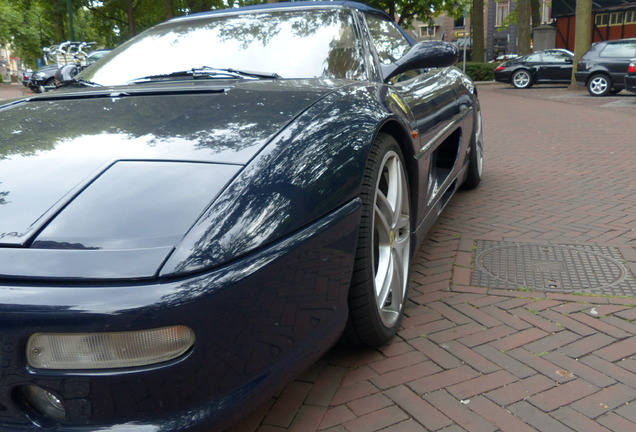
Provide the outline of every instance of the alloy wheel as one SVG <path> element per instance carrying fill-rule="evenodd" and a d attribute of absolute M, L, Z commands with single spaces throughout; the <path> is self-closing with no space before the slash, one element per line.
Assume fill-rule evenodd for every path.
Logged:
<path fill-rule="evenodd" d="M 374 283 L 376 304 L 383 324 L 387 327 L 393 326 L 400 316 L 407 291 L 410 254 L 410 213 L 407 182 L 403 165 L 397 153 L 390 151 L 383 158 L 375 193 L 373 230 L 374 240 Z"/>

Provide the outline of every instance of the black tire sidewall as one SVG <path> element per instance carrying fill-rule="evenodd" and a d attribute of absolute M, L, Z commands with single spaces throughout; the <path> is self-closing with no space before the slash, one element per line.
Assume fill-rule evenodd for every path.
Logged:
<path fill-rule="evenodd" d="M 479 165 L 477 148 L 477 140 L 474 134 L 473 135 L 470 144 L 470 152 L 469 156 L 467 172 L 466 177 L 464 181 L 461 186 L 461 190 L 468 190 L 476 188 L 480 183 L 482 178 L 482 174 L 479 169 Z"/>
<path fill-rule="evenodd" d="M 370 150 L 363 177 L 361 195 L 362 209 L 357 248 L 349 295 L 349 317 L 344 335 L 347 342 L 354 345 L 365 346 L 378 346 L 384 344 L 394 336 L 399 328 L 403 312 L 408 296 L 408 279 L 400 317 L 389 327 L 385 326 L 380 317 L 380 312 L 376 303 L 374 282 L 375 278 L 373 259 L 374 249 L 373 236 L 374 203 L 381 165 L 386 154 L 390 152 L 396 152 L 406 173 L 406 167 L 403 154 L 397 142 L 392 136 L 385 134 L 378 134 Z M 410 259 L 412 250 L 408 250 L 406 259 Z"/>

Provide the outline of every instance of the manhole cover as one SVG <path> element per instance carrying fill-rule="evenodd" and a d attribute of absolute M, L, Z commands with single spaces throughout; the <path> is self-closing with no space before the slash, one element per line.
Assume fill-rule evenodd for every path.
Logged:
<path fill-rule="evenodd" d="M 475 259 L 475 270 L 472 275 L 472 284 L 476 286 L 511 289 L 527 289 L 564 292 L 587 292 L 599 294 L 636 296 L 636 280 L 629 270 L 623 263 L 623 258 L 616 248 L 596 246 L 524 244 L 492 241 L 478 241 Z"/>

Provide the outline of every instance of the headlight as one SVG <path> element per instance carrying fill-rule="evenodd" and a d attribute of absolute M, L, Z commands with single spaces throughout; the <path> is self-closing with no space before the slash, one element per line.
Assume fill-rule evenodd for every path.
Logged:
<path fill-rule="evenodd" d="M 48 369 L 71 369 L 76 370 L 121 368 L 148 365 L 171 360 L 180 356 L 193 346 L 195 339 L 193 331 L 185 326 L 173 326 L 139 331 L 98 333 L 36 333 L 30 336 L 27 343 L 27 360 L 29 365 L 35 368 Z"/>
<path fill-rule="evenodd" d="M 35 76 L 37 79 L 41 79 L 45 77 L 45 74 L 41 72 L 39 72 L 35 74 Z"/>

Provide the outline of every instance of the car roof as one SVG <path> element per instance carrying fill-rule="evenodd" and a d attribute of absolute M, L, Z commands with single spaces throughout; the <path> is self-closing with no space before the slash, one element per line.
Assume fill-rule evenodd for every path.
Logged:
<path fill-rule="evenodd" d="M 236 8 L 230 8 L 213 10 L 175 18 L 169 21 L 186 20 L 190 18 L 195 18 L 220 14 L 232 13 L 240 13 L 246 11 L 273 10 L 278 9 L 298 9 L 320 7 L 344 7 L 356 9 L 361 11 L 374 13 L 383 15 L 393 20 L 386 12 L 377 9 L 365 4 L 351 1 L 298 1 L 296 2 L 289 2 L 267 3 Z"/>

